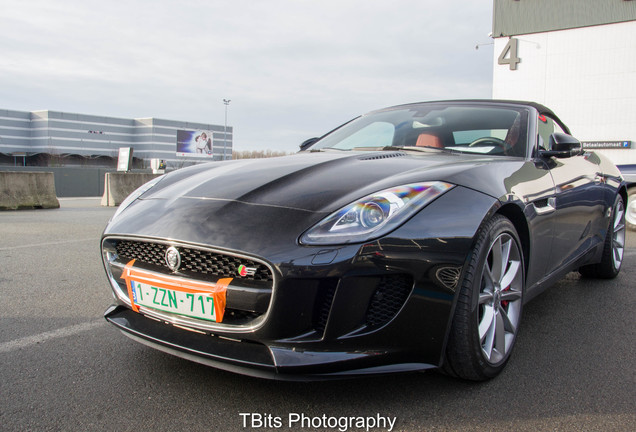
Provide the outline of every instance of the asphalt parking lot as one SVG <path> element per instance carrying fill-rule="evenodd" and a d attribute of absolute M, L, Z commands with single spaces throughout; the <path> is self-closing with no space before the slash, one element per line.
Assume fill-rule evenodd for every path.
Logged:
<path fill-rule="evenodd" d="M 274 382 L 231 374 L 179 359 L 134 343 L 106 323 L 101 316 L 112 300 L 99 255 L 99 236 L 115 209 L 99 207 L 99 199 L 62 199 L 60 209 L 0 213 L 0 430 L 156 431 L 329 430 L 320 427 L 290 428 L 286 420 L 290 414 L 318 417 L 384 416 L 396 418 L 395 431 L 498 430 L 621 431 L 636 430 L 636 234 L 629 233 L 622 274 L 613 281 L 586 280 L 573 273 L 526 306 L 515 353 L 503 374 L 488 383 L 466 383 L 431 372 L 314 383 Z M 252 413 L 263 422 L 244 425 L 242 413 Z M 266 419 L 282 418 L 280 428 Z M 354 427 L 350 431 L 366 430 Z"/>

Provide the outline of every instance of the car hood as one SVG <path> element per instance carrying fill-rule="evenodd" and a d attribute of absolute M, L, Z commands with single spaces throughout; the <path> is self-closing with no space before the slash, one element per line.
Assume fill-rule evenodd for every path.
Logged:
<path fill-rule="evenodd" d="M 506 164 L 519 159 L 478 155 L 456 154 L 433 150 L 429 152 L 404 152 L 400 151 L 364 152 L 338 152 L 302 153 L 286 157 L 215 162 L 182 169 L 169 174 L 141 199 L 175 200 L 181 198 L 244 203 L 248 204 L 286 208 L 314 212 L 331 212 L 368 194 L 390 187 L 415 182 L 439 180 L 476 189 L 493 196 L 500 196 L 500 191 L 494 190 L 491 182 L 485 181 L 481 185 L 479 179 L 483 177 L 473 171 L 483 169 L 494 169 L 491 164 L 496 164 L 505 171 Z"/>

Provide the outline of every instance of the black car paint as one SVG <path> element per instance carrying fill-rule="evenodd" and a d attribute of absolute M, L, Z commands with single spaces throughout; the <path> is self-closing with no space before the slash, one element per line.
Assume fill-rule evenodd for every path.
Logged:
<path fill-rule="evenodd" d="M 135 202 L 107 227 L 103 237 L 119 236 L 171 240 L 252 256 L 267 262 L 274 271 L 274 288 L 267 317 L 259 327 L 244 333 L 220 328 L 211 334 L 200 335 L 143 319 L 120 302 L 105 315 L 110 322 L 156 347 L 223 368 L 260 376 L 305 377 L 421 369 L 440 366 L 458 290 L 437 280 L 434 270 L 441 266 L 464 269 L 480 225 L 496 212 L 507 215 L 518 228 L 526 257 L 526 302 L 565 273 L 599 257 L 609 221 L 607 212 L 620 185 L 620 173 L 593 154 L 566 159 L 526 158 L 457 154 L 433 150 L 425 152 L 333 152 L 305 153 L 278 159 L 214 163 L 187 168 L 170 174 Z M 387 236 L 360 244 L 329 246 L 300 245 L 299 236 L 330 213 L 367 194 L 392 186 L 436 179 L 456 185 Z M 378 277 L 406 274 L 413 278 L 412 292 L 395 318 L 378 328 L 370 328 L 362 319 Z M 327 324 L 321 332 L 312 327 L 321 280 L 338 280 Z M 539 214 L 551 197 L 556 198 L 556 211 Z M 576 172 L 572 172 L 571 161 L 576 161 Z"/>
<path fill-rule="evenodd" d="M 631 164 L 629 165 L 617 165 L 617 167 L 620 171 L 623 176 L 624 177 L 628 187 L 636 186 L 636 164 Z"/>

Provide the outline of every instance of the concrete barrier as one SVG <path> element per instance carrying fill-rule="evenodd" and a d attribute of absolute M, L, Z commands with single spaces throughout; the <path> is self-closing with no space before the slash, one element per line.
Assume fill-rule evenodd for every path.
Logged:
<path fill-rule="evenodd" d="M 3 171 L 5 172 L 0 172 L 0 210 L 34 209 L 47 208 L 59 208 L 60 206 L 56 193 L 53 172 Z"/>
<path fill-rule="evenodd" d="M 161 174 L 143 173 L 117 172 L 111 172 L 105 174 L 104 192 L 101 203 L 102 206 L 118 206 L 131 193 L 136 189 L 145 183 L 160 175 Z"/>

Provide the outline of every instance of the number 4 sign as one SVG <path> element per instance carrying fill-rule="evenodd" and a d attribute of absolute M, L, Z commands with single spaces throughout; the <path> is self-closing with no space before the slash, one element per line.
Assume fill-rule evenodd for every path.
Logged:
<path fill-rule="evenodd" d="M 511 70 L 517 70 L 517 64 L 521 62 L 521 60 L 517 54 L 518 43 L 518 39 L 514 38 L 510 38 L 508 42 L 505 46 L 498 58 L 498 64 L 503 65 L 508 64 Z"/>

